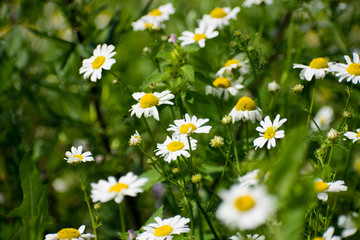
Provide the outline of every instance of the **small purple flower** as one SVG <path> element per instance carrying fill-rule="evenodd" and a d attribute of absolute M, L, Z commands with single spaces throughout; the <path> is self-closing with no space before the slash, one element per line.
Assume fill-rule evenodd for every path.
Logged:
<path fill-rule="evenodd" d="M 177 39 L 176 35 L 172 33 L 169 39 L 168 40 L 169 43 L 173 43 L 175 46 L 177 43 Z"/>
<path fill-rule="evenodd" d="M 136 238 L 137 236 L 137 234 L 133 231 L 135 230 L 128 230 L 129 235 L 128 240 L 131 240 Z"/>

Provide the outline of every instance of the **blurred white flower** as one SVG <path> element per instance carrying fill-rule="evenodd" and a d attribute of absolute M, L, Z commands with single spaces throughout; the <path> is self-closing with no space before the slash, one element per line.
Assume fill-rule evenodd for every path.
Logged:
<path fill-rule="evenodd" d="M 204 15 L 200 21 L 200 25 L 203 22 L 209 25 L 213 25 L 217 28 L 221 29 L 225 26 L 229 25 L 230 24 L 230 20 L 236 20 L 237 18 L 236 14 L 237 15 L 240 10 L 239 6 L 234 8 L 234 9 L 229 8 L 231 7 L 225 7 L 221 8 L 219 7 L 214 9 L 208 14 Z"/>
<path fill-rule="evenodd" d="M 341 240 L 341 237 L 337 236 L 333 236 L 335 230 L 334 227 L 330 226 L 325 232 L 322 237 L 323 238 L 316 237 L 318 238 L 314 238 L 314 239 L 325 240 Z"/>
<path fill-rule="evenodd" d="M 268 84 L 268 91 L 271 92 L 275 92 L 280 89 L 280 86 L 275 80 L 269 83 Z"/>
<path fill-rule="evenodd" d="M 265 236 L 261 236 L 258 234 L 250 235 L 252 234 L 247 234 L 245 239 L 240 233 L 237 233 L 237 234 L 230 237 L 228 238 L 231 240 L 265 240 Z"/>
<path fill-rule="evenodd" d="M 255 5 L 259 5 L 263 3 L 267 5 L 271 5 L 273 2 L 273 0 L 246 0 L 243 4 L 242 6 L 245 7 L 250 7 L 255 4 Z"/>
<path fill-rule="evenodd" d="M 357 231 L 358 229 L 354 222 L 352 218 L 354 217 L 354 218 L 358 217 L 358 213 L 354 212 L 350 215 L 340 215 L 338 219 L 338 226 L 342 228 L 343 228 L 341 235 L 342 238 L 345 238 L 354 235 Z"/>
<path fill-rule="evenodd" d="M 217 148 L 223 146 L 224 144 L 224 138 L 220 136 L 215 136 L 214 138 L 210 140 L 210 143 L 211 147 Z"/>
<path fill-rule="evenodd" d="M 328 106 L 323 106 L 317 113 L 315 117 L 314 116 L 314 120 L 317 124 L 321 130 L 323 130 L 328 129 L 330 124 L 333 120 L 334 119 L 332 107 Z M 312 121 L 311 123 L 311 127 L 313 131 L 318 131 L 317 127 L 316 126 Z"/>
<path fill-rule="evenodd" d="M 229 59 L 222 68 L 220 68 L 216 74 L 216 76 L 220 76 L 221 77 L 225 75 L 225 74 L 230 75 L 234 70 L 238 69 L 241 74 L 245 74 L 249 72 L 249 68 L 247 64 L 247 60 L 242 61 L 235 59 Z"/>

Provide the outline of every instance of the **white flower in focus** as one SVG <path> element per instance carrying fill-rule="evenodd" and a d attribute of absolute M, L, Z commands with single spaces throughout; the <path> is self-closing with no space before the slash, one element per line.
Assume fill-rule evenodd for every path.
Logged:
<path fill-rule="evenodd" d="M 314 116 L 314 120 L 317 124 L 321 130 L 323 130 L 328 129 L 330 124 L 333 120 L 334 118 L 333 113 L 333 109 L 329 106 L 323 106 L 317 113 L 315 117 Z M 312 121 L 311 123 L 311 127 L 313 131 L 318 131 L 318 130 L 316 126 Z"/>
<path fill-rule="evenodd" d="M 231 82 L 229 78 L 225 78 L 219 77 L 214 80 L 213 85 L 214 86 L 207 85 L 205 89 L 206 96 L 210 94 L 219 98 L 223 96 L 225 100 L 229 100 L 229 94 L 233 96 L 235 96 L 239 93 L 239 89 L 241 89 L 245 87 L 241 84 L 242 82 L 242 78 L 237 81 L 233 82 Z"/>
<path fill-rule="evenodd" d="M 353 140 L 353 144 L 354 143 L 359 140 L 360 140 L 360 128 L 356 129 L 356 132 L 354 132 L 348 131 L 344 133 L 344 136 L 351 140 Z"/>
<path fill-rule="evenodd" d="M 186 113 L 184 119 L 175 120 L 174 123 L 175 125 L 170 124 L 170 127 L 166 130 L 175 132 L 172 134 L 177 135 L 182 135 L 189 136 L 193 134 L 194 133 L 209 133 L 209 132 L 212 127 L 210 126 L 201 126 L 203 125 L 209 121 L 209 119 L 198 119 L 195 115 L 191 117 Z"/>
<path fill-rule="evenodd" d="M 338 226 L 342 228 L 343 228 L 341 235 L 342 238 L 345 238 L 354 235 L 357 231 L 358 229 L 354 222 L 352 218 L 355 217 L 355 218 L 359 216 L 358 215 L 356 212 L 353 212 L 351 216 L 349 215 L 340 215 L 338 219 Z"/>
<path fill-rule="evenodd" d="M 135 114 L 139 119 L 144 113 L 144 117 L 149 117 L 153 116 L 158 122 L 159 120 L 159 114 L 157 108 L 157 106 L 164 104 L 168 104 L 171 105 L 175 104 L 168 100 L 174 99 L 172 98 L 176 97 L 168 90 L 166 90 L 160 93 L 158 92 L 151 93 L 137 92 L 133 94 L 132 95 L 134 99 L 138 101 L 138 103 L 132 106 L 132 108 L 128 111 L 131 111 L 131 116 Z"/>
<path fill-rule="evenodd" d="M 140 178 L 136 175 L 130 172 L 123 176 L 117 181 L 115 177 L 108 177 L 108 181 L 104 180 L 101 180 L 97 183 L 91 183 L 91 197 L 93 202 L 106 202 L 112 199 L 114 199 L 116 203 L 122 202 L 124 196 L 128 196 L 135 197 L 139 193 L 143 192 L 142 186 L 148 181 L 148 178 Z"/>
<path fill-rule="evenodd" d="M 275 92 L 280 89 L 280 86 L 275 80 L 269 83 L 268 84 L 268 91 L 271 92 Z"/>
<path fill-rule="evenodd" d="M 88 240 L 91 238 L 95 238 L 96 236 L 92 234 L 88 233 L 83 233 L 85 229 L 85 225 L 81 225 L 79 229 L 69 228 L 65 228 L 56 233 L 51 234 L 47 234 L 45 237 L 45 240 Z"/>
<path fill-rule="evenodd" d="M 268 115 L 264 120 L 260 122 L 261 127 L 259 126 L 255 129 L 260 133 L 260 137 L 256 138 L 253 142 L 256 150 L 258 147 L 262 148 L 265 144 L 267 141 L 267 148 L 269 149 L 276 146 L 276 142 L 275 139 L 279 139 L 284 137 L 284 130 L 277 130 L 288 120 L 285 118 L 280 120 L 280 116 L 278 113 L 274 120 L 272 123 Z"/>
<path fill-rule="evenodd" d="M 84 147 L 80 146 L 77 148 L 74 146 L 71 147 L 71 152 L 69 151 L 68 150 L 65 154 L 67 158 L 63 158 L 68 161 L 66 162 L 68 163 L 72 163 L 81 162 L 94 161 L 94 159 L 91 152 L 89 151 L 82 153 L 83 148 Z"/>
<path fill-rule="evenodd" d="M 212 38 L 217 37 L 219 33 L 218 31 L 214 31 L 216 27 L 212 25 L 208 25 L 204 23 L 200 23 L 199 28 L 195 29 L 195 33 L 189 31 L 185 31 L 181 33 L 183 34 L 178 38 L 181 42 L 181 46 L 189 45 L 193 43 L 197 43 L 201 48 L 205 47 L 205 41 Z"/>
<path fill-rule="evenodd" d="M 255 4 L 255 5 L 259 5 L 263 3 L 267 5 L 271 5 L 273 2 L 273 0 L 246 0 L 243 4 L 242 6 L 245 7 L 250 7 Z"/>
<path fill-rule="evenodd" d="M 249 72 L 249 68 L 247 64 L 247 60 L 242 61 L 235 59 L 230 59 L 225 63 L 224 67 L 220 68 L 216 74 L 216 76 L 224 76 L 225 74 L 230 75 L 234 70 L 238 69 L 241 74 L 245 74 Z"/>
<path fill-rule="evenodd" d="M 140 144 L 142 140 L 140 135 L 139 134 L 137 130 L 133 136 L 132 134 L 129 141 L 129 145 L 132 146 L 136 146 Z"/>
<path fill-rule="evenodd" d="M 229 25 L 230 24 L 230 20 L 236 20 L 237 18 L 236 14 L 237 15 L 240 10 L 239 6 L 234 8 L 234 9 L 229 8 L 231 7 L 226 7 L 222 8 L 218 7 L 218 8 L 213 9 L 210 14 L 208 14 L 204 15 L 202 19 L 200 20 L 200 24 L 203 22 L 209 25 L 213 25 L 217 28 L 221 29 L 225 26 Z"/>
<path fill-rule="evenodd" d="M 190 228 L 186 225 L 191 221 L 189 220 L 191 219 L 182 217 L 179 215 L 176 216 L 171 218 L 165 219 L 161 219 L 160 217 L 156 217 L 153 219 L 157 222 L 155 223 L 151 223 L 146 226 L 142 228 L 146 231 L 144 232 L 139 234 L 137 238 L 135 239 L 140 240 L 171 240 L 174 236 L 172 235 L 176 235 L 190 232 Z"/>
<path fill-rule="evenodd" d="M 337 236 L 333 236 L 335 230 L 334 227 L 330 226 L 325 232 L 322 237 L 323 238 L 319 237 L 313 238 L 316 240 L 341 240 L 341 237 Z"/>
<path fill-rule="evenodd" d="M 220 136 L 215 136 L 214 138 L 210 140 L 210 143 L 211 147 L 218 148 L 224 145 L 224 138 Z"/>
<path fill-rule="evenodd" d="M 322 179 L 317 178 L 314 182 L 314 188 L 317 193 L 318 200 L 319 199 L 323 201 L 327 201 L 328 197 L 327 191 L 328 192 L 334 192 L 347 191 L 347 186 L 344 185 L 344 181 L 343 180 L 339 180 L 334 182 L 328 182 L 326 183 L 321 180 Z"/>
<path fill-rule="evenodd" d="M 155 154 L 164 157 L 164 161 L 169 162 L 176 160 L 178 156 L 190 157 L 190 153 L 189 152 L 190 148 L 187 136 L 182 134 L 180 135 L 174 135 L 170 138 L 168 135 L 164 143 L 160 144 L 158 142 L 157 147 L 156 151 L 155 149 Z M 196 150 L 196 146 L 197 140 L 190 138 L 191 148 L 192 150 Z"/>
<path fill-rule="evenodd" d="M 353 55 L 353 63 L 351 60 L 349 56 L 345 55 L 344 57 L 347 63 L 347 64 L 340 63 L 336 63 L 330 66 L 331 67 L 331 71 L 334 72 L 336 77 L 339 77 L 339 82 L 340 82 L 345 79 L 346 79 L 347 82 L 351 82 L 355 84 L 360 82 L 360 63 L 359 56 L 358 54 L 354 52 Z"/>
<path fill-rule="evenodd" d="M 332 64 L 328 62 L 325 58 L 316 58 L 312 60 L 308 66 L 300 64 L 294 64 L 293 66 L 294 70 L 296 68 L 302 68 L 302 70 L 300 73 L 300 78 L 303 80 L 311 81 L 314 75 L 316 79 L 323 79 L 325 76 L 327 72 L 331 72 L 330 67 Z"/>
<path fill-rule="evenodd" d="M 256 120 L 260 121 L 262 117 L 262 113 L 261 109 L 257 107 L 255 101 L 248 97 L 241 97 L 238 101 L 234 108 L 233 108 L 229 114 L 230 117 L 232 117 L 232 122 L 235 123 L 235 121 L 243 120 L 244 121 L 250 120 L 253 124 Z"/>
<path fill-rule="evenodd" d="M 241 185 L 245 187 L 256 185 L 259 183 L 259 177 L 258 172 L 259 174 L 259 169 L 256 169 L 252 171 L 247 173 L 243 176 L 239 177 L 238 179 Z"/>
<path fill-rule="evenodd" d="M 80 74 L 85 73 L 84 75 L 84 79 L 86 79 L 90 77 L 91 74 L 91 81 L 96 82 L 97 80 L 102 78 L 102 69 L 109 70 L 110 70 L 111 66 L 117 61 L 111 57 L 113 57 L 117 53 L 112 51 L 116 48 L 112 45 L 107 46 L 107 44 L 102 44 L 104 45 L 97 45 L 96 49 L 93 52 L 93 56 L 87 59 L 83 60 L 82 65 L 82 66 L 79 71 Z"/>
<path fill-rule="evenodd" d="M 260 185 L 251 188 L 249 187 L 245 187 L 240 184 L 236 184 L 231 187 L 228 191 L 224 191 L 220 192 L 220 194 L 222 201 L 216 213 L 217 218 L 221 220 L 226 226 L 239 228 L 241 230 L 249 230 L 254 229 L 261 225 L 265 223 L 269 216 L 274 212 L 276 207 L 274 197 L 268 194 L 265 187 Z"/>
<path fill-rule="evenodd" d="M 250 235 L 252 234 L 247 234 L 245 239 L 240 233 L 237 233 L 237 234 L 230 237 L 228 238 L 231 240 L 265 240 L 265 236 L 261 236 L 258 234 Z"/>

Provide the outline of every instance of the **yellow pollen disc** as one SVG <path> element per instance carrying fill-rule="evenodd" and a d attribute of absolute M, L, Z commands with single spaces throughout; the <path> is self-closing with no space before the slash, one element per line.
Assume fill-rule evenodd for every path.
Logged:
<path fill-rule="evenodd" d="M 144 26 L 145 28 L 150 29 L 154 26 L 153 25 L 147 22 L 144 24 Z"/>
<path fill-rule="evenodd" d="M 269 140 L 270 139 L 274 137 L 275 136 L 276 128 L 277 127 L 270 126 L 272 127 L 268 127 L 265 131 L 264 136 L 264 138 Z"/>
<path fill-rule="evenodd" d="M 187 133 L 191 134 L 195 129 L 196 131 L 196 126 L 194 124 L 190 123 L 186 124 L 185 124 L 180 127 L 180 132 L 184 134 L 189 134 Z M 191 129 L 189 132 L 190 127 Z"/>
<path fill-rule="evenodd" d="M 358 63 L 351 63 L 347 68 L 346 70 L 352 75 L 359 76 L 360 74 L 360 64 Z"/>
<path fill-rule="evenodd" d="M 247 211 L 254 207 L 255 205 L 255 201 L 252 197 L 248 195 L 244 195 L 244 196 L 239 197 L 236 199 L 234 204 L 236 208 L 240 211 Z"/>
<path fill-rule="evenodd" d="M 167 145 L 167 149 L 170 151 L 174 152 L 180 150 L 184 148 L 184 143 L 183 143 L 180 141 L 174 141 L 172 142 Z"/>
<path fill-rule="evenodd" d="M 235 59 L 230 59 L 232 60 L 228 60 L 225 64 L 225 67 L 229 67 L 229 66 L 234 64 L 238 64 L 241 62 Z"/>
<path fill-rule="evenodd" d="M 212 10 L 210 14 L 211 18 L 222 18 L 226 16 L 227 16 L 227 15 L 222 8 L 216 8 Z"/>
<path fill-rule="evenodd" d="M 140 104 L 141 108 L 149 108 L 155 106 L 157 106 L 159 103 L 159 99 L 154 95 L 150 93 L 146 94 L 140 99 Z"/>
<path fill-rule="evenodd" d="M 151 11 L 148 13 L 152 16 L 161 16 L 162 14 L 162 13 L 159 9 L 155 9 Z"/>
<path fill-rule="evenodd" d="M 60 239 L 68 239 L 77 238 L 81 236 L 80 232 L 76 229 L 72 228 L 65 228 L 61 230 L 57 233 L 57 238 Z"/>
<path fill-rule="evenodd" d="M 163 225 L 163 226 L 155 228 L 154 236 L 155 235 L 157 237 L 161 237 L 169 235 L 173 230 L 173 228 L 171 226 L 167 225 Z"/>
<path fill-rule="evenodd" d="M 356 138 L 359 138 L 360 136 L 360 131 L 358 132 L 357 133 Z"/>
<path fill-rule="evenodd" d="M 99 69 L 105 62 L 105 57 L 103 56 L 98 56 L 92 63 L 92 68 L 95 69 Z"/>
<path fill-rule="evenodd" d="M 78 159 L 83 160 L 83 156 L 81 155 L 73 155 L 74 158 L 80 158 Z"/>
<path fill-rule="evenodd" d="M 326 240 L 324 238 L 320 237 L 317 237 L 313 238 L 313 240 Z"/>
<path fill-rule="evenodd" d="M 328 68 L 328 61 L 324 58 L 316 58 L 312 60 L 309 65 L 312 68 L 319 69 Z"/>
<path fill-rule="evenodd" d="M 327 183 L 320 181 L 321 182 L 316 182 L 314 183 L 314 187 L 316 192 L 323 192 L 327 190 L 328 188 L 329 190 L 329 187 Z"/>
<path fill-rule="evenodd" d="M 206 35 L 204 34 L 195 34 L 193 38 L 196 42 L 200 41 L 202 39 L 206 39 Z"/>
<path fill-rule="evenodd" d="M 115 192 L 120 193 L 123 189 L 127 189 L 129 186 L 127 184 L 121 183 L 116 183 L 116 184 L 110 187 L 109 192 Z"/>
<path fill-rule="evenodd" d="M 247 97 L 244 97 L 240 98 L 235 107 L 237 111 L 248 111 L 255 110 L 256 108 L 256 104 L 251 98 Z"/>
<path fill-rule="evenodd" d="M 231 83 L 229 79 L 227 78 L 217 78 L 213 83 L 214 86 L 218 88 L 227 88 L 231 87 Z"/>

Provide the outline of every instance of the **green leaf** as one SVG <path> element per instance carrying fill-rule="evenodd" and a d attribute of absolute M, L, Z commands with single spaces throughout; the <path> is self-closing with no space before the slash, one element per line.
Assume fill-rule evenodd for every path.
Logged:
<path fill-rule="evenodd" d="M 140 175 L 139 178 L 147 178 L 149 179 L 142 188 L 144 191 L 149 189 L 150 188 L 157 182 L 162 181 L 162 176 L 154 169 L 147 171 Z"/>
<path fill-rule="evenodd" d="M 191 44 L 193 45 L 188 45 L 184 47 L 185 54 L 186 53 L 192 53 L 196 52 L 201 48 L 196 44 Z"/>
<path fill-rule="evenodd" d="M 142 84 L 140 87 L 141 90 L 143 90 L 149 87 L 150 85 L 151 84 L 158 83 L 164 80 L 169 78 L 170 76 L 169 74 L 165 72 L 166 73 L 159 73 L 156 69 Z"/>
<path fill-rule="evenodd" d="M 186 64 L 182 66 L 179 71 L 182 77 L 184 78 L 189 82 L 194 82 L 195 75 L 194 70 L 192 66 L 193 65 L 187 64 Z"/>
<path fill-rule="evenodd" d="M 155 221 L 154 219 L 157 217 L 163 218 L 163 205 L 148 219 L 144 225 L 145 226 L 151 223 L 154 223 Z"/>

